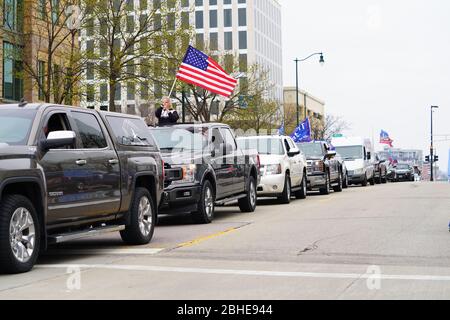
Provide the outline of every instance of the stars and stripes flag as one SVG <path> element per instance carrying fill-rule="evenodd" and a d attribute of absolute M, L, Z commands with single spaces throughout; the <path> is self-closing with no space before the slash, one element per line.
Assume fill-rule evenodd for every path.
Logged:
<path fill-rule="evenodd" d="M 391 139 L 389 135 L 386 131 L 382 130 L 380 134 L 380 143 L 382 144 L 386 144 L 390 146 L 392 148 L 393 146 L 393 142 L 395 142 Z"/>
<path fill-rule="evenodd" d="M 225 70 L 215 61 L 207 55 L 191 46 L 189 46 L 185 56 L 177 74 L 176 78 L 184 82 L 195 85 L 227 98 L 231 96 L 237 84 L 237 80 L 227 74 Z"/>

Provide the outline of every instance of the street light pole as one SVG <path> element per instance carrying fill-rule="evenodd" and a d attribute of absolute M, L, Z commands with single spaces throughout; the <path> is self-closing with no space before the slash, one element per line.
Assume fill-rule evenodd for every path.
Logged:
<path fill-rule="evenodd" d="M 296 98 L 297 118 L 297 126 L 301 125 L 300 124 L 300 119 L 299 92 L 299 77 L 298 66 L 299 62 L 301 62 L 305 61 L 314 56 L 319 55 L 320 55 L 320 59 L 319 62 L 322 66 L 325 62 L 324 57 L 322 52 L 317 52 L 319 53 L 314 53 L 303 59 L 296 59 L 294 60 L 296 64 Z M 305 116 L 306 114 L 306 104 L 305 107 Z"/>
<path fill-rule="evenodd" d="M 437 109 L 440 107 L 436 106 L 431 106 L 431 142 L 430 153 L 431 171 L 431 182 L 434 182 L 434 142 L 433 125 L 433 109 Z"/>
<path fill-rule="evenodd" d="M 296 103 L 297 121 L 297 128 L 300 124 L 300 117 L 299 112 L 300 114 L 299 107 L 299 80 L 298 67 L 299 59 L 295 59 L 296 65 Z"/>

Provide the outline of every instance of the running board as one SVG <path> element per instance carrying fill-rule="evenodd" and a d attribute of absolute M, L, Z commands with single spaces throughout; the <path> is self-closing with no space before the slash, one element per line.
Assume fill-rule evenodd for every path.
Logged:
<path fill-rule="evenodd" d="M 242 194 L 242 195 L 237 196 L 221 200 L 217 201 L 216 200 L 216 205 L 220 206 L 223 205 L 227 204 L 232 202 L 246 197 L 247 196 L 246 194 Z"/>
<path fill-rule="evenodd" d="M 107 233 L 113 232 L 117 232 L 125 230 L 125 225 L 116 225 L 114 226 L 107 226 L 96 228 L 92 228 L 85 230 L 75 232 L 59 234 L 55 235 L 51 235 L 47 238 L 50 244 L 56 244 L 69 241 L 100 235 Z"/>

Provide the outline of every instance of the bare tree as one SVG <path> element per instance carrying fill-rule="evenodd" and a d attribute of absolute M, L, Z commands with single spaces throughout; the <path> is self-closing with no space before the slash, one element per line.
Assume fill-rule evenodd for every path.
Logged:
<path fill-rule="evenodd" d="M 320 140 L 331 141 L 333 135 L 340 134 L 344 131 L 349 129 L 350 127 L 349 123 L 341 118 L 340 116 L 332 115 L 326 115 L 324 119 L 320 120 L 316 118 L 311 119 L 311 128 L 313 139 Z"/>
<path fill-rule="evenodd" d="M 109 89 L 109 111 L 120 111 L 115 109 L 116 92 L 124 83 L 128 88 L 128 92 L 141 92 L 144 97 L 148 94 L 150 81 L 161 87 L 166 86 L 164 75 L 164 70 L 175 70 L 173 52 L 180 47 L 179 43 L 184 42 L 186 49 L 190 39 L 189 24 L 185 27 L 179 13 L 180 0 L 165 1 L 163 6 L 157 8 L 155 0 L 154 5 L 145 8 L 139 7 L 140 11 L 134 8 L 134 1 L 126 0 L 84 0 L 88 26 L 85 38 L 87 54 L 90 59 L 89 67 L 98 74 L 99 79 L 107 82 Z M 139 20 L 136 24 L 134 13 L 139 15 Z"/>

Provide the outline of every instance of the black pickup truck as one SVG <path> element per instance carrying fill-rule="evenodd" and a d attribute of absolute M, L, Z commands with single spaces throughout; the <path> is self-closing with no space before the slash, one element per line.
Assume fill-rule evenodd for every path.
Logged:
<path fill-rule="evenodd" d="M 167 169 L 175 171 L 181 167 L 182 177 L 171 176 L 166 173 L 166 181 L 165 190 L 160 212 L 172 214 L 190 212 L 195 222 L 200 223 L 210 223 L 214 218 L 215 206 L 227 204 L 237 200 L 241 212 L 254 212 L 256 208 L 257 195 L 256 188 L 259 182 L 259 165 L 257 155 L 250 154 L 238 148 L 234 135 L 228 125 L 213 123 L 209 124 L 187 124 L 149 129 L 159 146 Z M 182 178 L 176 182 L 172 180 Z"/>
<path fill-rule="evenodd" d="M 46 249 L 48 244 L 66 241 L 106 232 L 119 231 L 124 241 L 129 244 L 139 245 L 149 243 L 152 239 L 157 212 L 164 188 L 164 165 L 159 150 L 142 119 L 131 116 L 57 105 L 24 103 L 17 105 L 3 105 L 0 109 L 0 273 L 19 273 L 31 270 L 37 259 L 39 252 Z"/>

